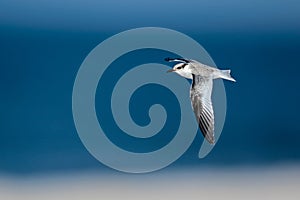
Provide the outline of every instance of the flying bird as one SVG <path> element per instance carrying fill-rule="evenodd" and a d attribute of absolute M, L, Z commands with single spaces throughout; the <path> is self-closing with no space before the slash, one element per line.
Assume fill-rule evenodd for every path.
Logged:
<path fill-rule="evenodd" d="M 203 135 L 210 144 L 215 144 L 214 129 L 214 114 L 213 107 L 211 99 L 212 90 L 213 86 L 213 79 L 221 78 L 235 82 L 235 79 L 232 78 L 230 74 L 231 70 L 220 70 L 216 68 L 206 65 L 195 60 L 186 59 L 180 58 L 166 58 L 165 60 L 168 62 L 177 62 L 177 64 L 171 69 L 166 72 L 174 72 L 185 78 L 192 79 L 192 83 L 190 91 L 190 96 L 192 107 L 194 112 L 200 129 Z"/>

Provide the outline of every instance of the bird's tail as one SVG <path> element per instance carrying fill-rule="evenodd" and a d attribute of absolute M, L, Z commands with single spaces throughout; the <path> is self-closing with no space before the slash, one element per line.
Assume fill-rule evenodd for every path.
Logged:
<path fill-rule="evenodd" d="M 237 81 L 232 77 L 230 73 L 232 71 L 230 70 L 220 70 L 221 73 L 220 73 L 219 77 L 221 78 L 235 82 Z"/>

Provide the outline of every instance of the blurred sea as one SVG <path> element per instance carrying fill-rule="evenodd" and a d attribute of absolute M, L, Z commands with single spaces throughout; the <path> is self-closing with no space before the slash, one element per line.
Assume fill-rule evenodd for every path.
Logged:
<path fill-rule="evenodd" d="M 1 46 L 1 113 L 0 168 L 1 172 L 20 173 L 27 173 L 40 171 L 97 168 L 102 167 L 96 160 L 92 158 L 81 143 L 74 127 L 71 104 L 72 89 L 77 70 L 88 52 L 94 48 L 97 44 L 117 32 L 103 33 L 83 33 L 62 31 L 26 30 L 15 28 L 2 28 L 0 40 Z M 197 135 L 196 141 L 188 151 L 175 165 L 219 165 L 269 165 L 285 162 L 299 162 L 300 156 L 300 129 L 297 125 L 298 117 L 298 104 L 300 87 L 297 82 L 299 71 L 299 53 L 300 39 L 297 35 L 258 33 L 214 33 L 210 34 L 192 33 L 186 33 L 203 45 L 220 68 L 231 68 L 233 76 L 238 80 L 236 84 L 225 83 L 227 95 L 227 116 L 222 136 L 212 153 L 203 160 L 198 160 L 196 154 L 202 139 L 201 133 Z"/>

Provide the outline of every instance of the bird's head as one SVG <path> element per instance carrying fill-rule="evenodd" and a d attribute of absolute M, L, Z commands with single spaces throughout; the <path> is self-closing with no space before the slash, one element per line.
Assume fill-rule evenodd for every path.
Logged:
<path fill-rule="evenodd" d="M 191 74 L 189 69 L 188 68 L 188 64 L 186 63 L 179 63 L 177 64 L 171 69 L 166 72 L 174 72 L 180 75 L 181 76 L 186 77 L 184 78 L 192 79 L 192 74 Z"/>
<path fill-rule="evenodd" d="M 171 69 L 166 72 L 174 72 L 178 73 L 179 71 L 183 71 L 185 66 L 188 64 L 186 63 L 179 63 L 177 64 Z"/>

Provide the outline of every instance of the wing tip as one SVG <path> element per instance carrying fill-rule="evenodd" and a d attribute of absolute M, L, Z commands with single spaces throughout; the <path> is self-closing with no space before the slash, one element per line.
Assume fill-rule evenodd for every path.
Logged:
<path fill-rule="evenodd" d="M 172 59 L 168 57 L 164 59 L 166 62 L 170 62 Z"/>
<path fill-rule="evenodd" d="M 172 58 L 168 57 L 164 59 L 166 62 L 179 62 L 188 63 L 190 62 L 186 59 L 182 58 Z"/>
<path fill-rule="evenodd" d="M 205 137 L 205 138 L 211 145 L 215 145 L 215 138 L 214 137 L 210 138 L 211 137 Z"/>
<path fill-rule="evenodd" d="M 212 130 L 208 130 L 208 128 L 206 128 L 204 122 L 200 121 L 198 121 L 198 124 L 201 132 L 204 137 L 207 141 L 208 142 L 212 145 L 216 144 L 215 143 L 215 140 L 213 128 Z"/>

